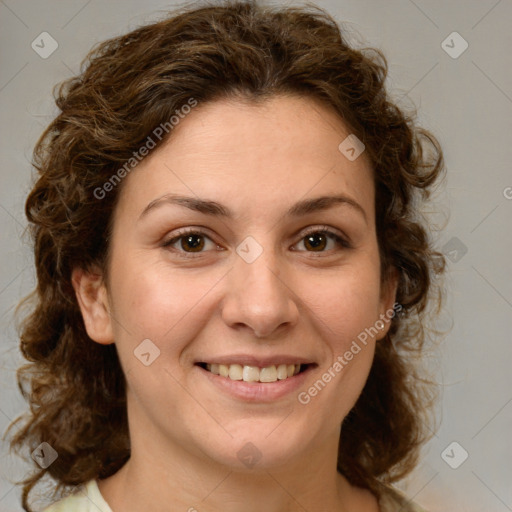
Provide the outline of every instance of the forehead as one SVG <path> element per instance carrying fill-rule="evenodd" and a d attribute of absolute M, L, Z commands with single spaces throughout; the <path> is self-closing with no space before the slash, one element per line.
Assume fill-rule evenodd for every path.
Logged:
<path fill-rule="evenodd" d="M 277 211 L 307 197 L 338 193 L 348 195 L 365 207 L 369 218 L 373 218 L 374 187 L 371 168 L 364 152 L 352 162 L 340 151 L 339 146 L 351 133 L 335 111 L 317 100 L 295 96 L 277 96 L 260 103 L 251 103 L 233 100 L 223 100 L 198 105 L 182 118 L 174 128 L 169 139 L 151 153 L 124 179 L 118 208 L 132 215 L 142 212 L 149 202 L 167 193 L 177 193 L 212 199 L 230 206 L 240 217 L 262 216 L 263 212 Z"/>

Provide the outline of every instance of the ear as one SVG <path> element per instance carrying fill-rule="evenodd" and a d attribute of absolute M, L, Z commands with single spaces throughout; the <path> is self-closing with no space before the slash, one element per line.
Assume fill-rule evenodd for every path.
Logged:
<path fill-rule="evenodd" d="M 387 273 L 381 287 L 380 310 L 380 317 L 383 321 L 384 327 L 379 334 L 379 339 L 384 338 L 388 331 L 391 324 L 391 319 L 395 316 L 396 312 L 395 303 L 396 305 L 396 295 L 399 278 L 399 272 L 395 267 L 391 267 Z"/>
<path fill-rule="evenodd" d="M 110 311 L 107 292 L 101 272 L 97 268 L 92 272 L 83 270 L 79 268 L 75 268 L 72 273 L 72 283 L 83 318 L 87 333 L 91 339 L 101 344 L 110 344 L 114 342 Z"/>

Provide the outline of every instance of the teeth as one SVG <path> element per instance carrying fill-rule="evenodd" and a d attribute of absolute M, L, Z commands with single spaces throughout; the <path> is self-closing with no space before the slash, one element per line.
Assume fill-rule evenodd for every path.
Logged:
<path fill-rule="evenodd" d="M 261 368 L 254 366 L 243 366 L 239 364 L 226 365 L 213 363 L 215 364 L 206 364 L 206 369 L 214 374 L 234 380 L 248 382 L 256 382 L 269 383 L 288 378 L 298 374 L 300 372 L 301 364 L 288 364 L 272 365 L 268 367 Z"/>
<path fill-rule="evenodd" d="M 243 368 L 241 365 L 237 364 L 233 364 L 229 366 L 229 378 L 232 380 L 242 380 L 243 378 Z"/>
<path fill-rule="evenodd" d="M 279 380 L 283 380 L 287 378 L 288 376 L 287 369 L 287 365 L 283 364 L 282 364 L 277 367 L 277 377 Z"/>
<path fill-rule="evenodd" d="M 273 365 L 269 367 L 262 368 L 260 372 L 260 382 L 276 382 L 277 380 L 277 372 L 276 367 Z"/>
<path fill-rule="evenodd" d="M 260 377 L 260 371 L 258 367 L 248 366 L 244 366 L 243 369 L 242 375 L 242 379 L 246 382 L 254 382 L 259 381 Z"/>
<path fill-rule="evenodd" d="M 227 365 L 220 364 L 219 367 L 219 375 L 223 377 L 228 377 L 229 375 L 229 366 Z"/>

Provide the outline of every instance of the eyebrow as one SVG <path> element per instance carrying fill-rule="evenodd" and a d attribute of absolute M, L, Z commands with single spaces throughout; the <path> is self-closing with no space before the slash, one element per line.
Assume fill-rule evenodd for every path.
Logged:
<path fill-rule="evenodd" d="M 167 194 L 152 201 L 147 205 L 139 216 L 139 220 L 148 214 L 152 210 L 165 204 L 172 204 L 184 207 L 197 212 L 207 215 L 233 219 L 235 214 L 227 207 L 215 201 L 173 194 Z M 285 214 L 285 217 L 290 217 L 295 218 L 307 215 L 315 212 L 324 211 L 339 205 L 347 205 L 360 213 L 368 224 L 368 219 L 365 211 L 362 206 L 353 199 L 344 195 L 331 195 L 302 200 L 291 206 Z"/>

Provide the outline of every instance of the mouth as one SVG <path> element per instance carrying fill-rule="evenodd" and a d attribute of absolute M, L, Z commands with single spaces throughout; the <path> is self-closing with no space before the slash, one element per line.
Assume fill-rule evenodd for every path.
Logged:
<path fill-rule="evenodd" d="M 305 372 L 314 365 L 298 363 L 292 364 L 274 364 L 262 367 L 252 365 L 234 364 L 229 364 L 200 362 L 195 364 L 210 373 L 232 381 L 240 381 L 257 384 L 265 383 L 269 384 L 279 381 L 285 381 Z"/>

